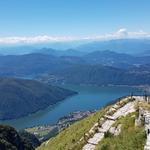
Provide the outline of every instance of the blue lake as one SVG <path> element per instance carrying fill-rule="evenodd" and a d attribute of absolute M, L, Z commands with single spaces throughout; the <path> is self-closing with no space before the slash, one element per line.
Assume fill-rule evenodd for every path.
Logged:
<path fill-rule="evenodd" d="M 70 113 L 71 112 L 78 111 L 93 110 L 97 110 L 105 106 L 112 101 L 122 96 L 128 95 L 132 92 L 135 94 L 142 94 L 140 90 L 135 88 L 127 87 L 107 87 L 87 86 L 79 86 L 69 85 L 65 85 L 64 88 L 71 89 L 78 92 L 78 94 L 67 98 L 61 102 L 53 106 L 49 106 L 49 107 L 43 110 L 25 117 L 24 117 L 17 119 L 12 120 L 0 121 L 0 123 L 7 124 L 11 125 L 18 129 L 20 129 L 37 125 L 48 124 L 52 124 L 56 123 L 59 118 L 64 116 Z"/>

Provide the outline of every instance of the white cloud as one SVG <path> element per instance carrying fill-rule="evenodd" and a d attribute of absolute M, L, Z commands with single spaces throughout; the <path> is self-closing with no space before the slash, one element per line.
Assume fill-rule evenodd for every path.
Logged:
<path fill-rule="evenodd" d="M 100 40 L 106 40 L 117 39 L 132 38 L 138 38 L 136 39 L 141 38 L 150 38 L 150 33 L 142 31 L 142 30 L 135 32 L 130 32 L 126 30 L 128 29 L 122 28 L 117 31 L 118 32 L 102 35 L 92 37 L 90 36 L 85 39 Z"/>
<path fill-rule="evenodd" d="M 45 35 L 43 36 L 27 37 L 0 37 L 0 44 L 29 44 L 44 43 L 53 42 L 68 41 L 73 40 L 73 38 L 71 37 L 54 37 Z"/>
<path fill-rule="evenodd" d="M 121 36 L 119 37 L 124 37 L 128 36 L 128 34 L 127 29 L 123 28 L 119 29 L 116 33 L 116 35 Z"/>
<path fill-rule="evenodd" d="M 26 44 L 33 44 L 44 43 L 63 42 L 76 41 L 85 40 L 83 41 L 90 40 L 109 40 L 113 39 L 130 38 L 150 38 L 150 33 L 142 31 L 142 30 L 135 32 L 130 32 L 126 30 L 128 29 L 122 28 L 117 31 L 118 32 L 108 34 L 93 36 L 82 37 L 78 37 L 60 36 L 61 37 L 53 36 L 43 35 L 43 36 L 25 37 L 15 37 L 17 36 L 11 37 L 0 37 L 0 45 L 5 45 Z"/>

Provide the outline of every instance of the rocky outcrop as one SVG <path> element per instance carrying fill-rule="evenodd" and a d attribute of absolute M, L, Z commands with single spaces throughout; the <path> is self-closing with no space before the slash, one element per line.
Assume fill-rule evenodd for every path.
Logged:
<path fill-rule="evenodd" d="M 27 141 L 29 140 L 26 139 L 21 137 L 15 129 L 9 126 L 0 125 L 0 150 L 34 150 L 34 149 L 31 143 Z"/>

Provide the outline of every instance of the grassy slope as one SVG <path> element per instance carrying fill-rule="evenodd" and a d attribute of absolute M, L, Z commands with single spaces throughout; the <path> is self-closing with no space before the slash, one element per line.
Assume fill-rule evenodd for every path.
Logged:
<path fill-rule="evenodd" d="M 119 124 L 122 124 L 122 131 L 119 136 L 113 137 L 115 136 L 111 136 L 111 134 L 108 134 L 109 136 L 101 141 L 97 147 L 96 150 L 143 150 L 146 138 L 144 131 L 144 127 L 135 127 L 135 116 L 138 114 L 135 113 L 131 114 L 126 117 L 120 119 L 113 125 L 116 126 Z M 97 120 L 99 118 L 105 113 L 108 108 L 107 106 L 107 109 L 104 109 L 87 118 L 72 125 L 68 128 L 59 134 L 59 135 L 52 139 L 46 144 L 46 142 L 40 146 L 37 150 L 81 150 L 81 149 L 85 143 L 82 142 L 78 143 L 77 143 L 79 140 L 83 135 L 85 133 L 90 129 Z"/>
<path fill-rule="evenodd" d="M 87 118 L 72 125 L 68 128 L 66 129 L 57 136 L 49 141 L 47 145 L 46 142 L 39 147 L 38 150 L 70 150 L 68 149 L 75 150 L 80 150 L 81 148 L 84 144 L 83 142 L 77 143 L 86 132 L 89 131 L 89 130 L 98 119 L 99 118 L 105 113 L 108 108 L 104 109 L 102 109 L 102 110 L 92 115 Z"/>
<path fill-rule="evenodd" d="M 145 142 L 146 137 L 144 131 L 144 127 L 135 127 L 134 122 L 135 124 L 135 117 L 134 117 L 131 115 L 128 116 L 119 120 L 118 121 L 118 122 L 114 124 L 116 125 L 121 123 L 122 125 L 122 131 L 119 136 L 117 136 L 115 137 L 110 135 L 110 136 L 106 138 L 101 141 L 96 149 L 97 150 L 143 150 Z"/>

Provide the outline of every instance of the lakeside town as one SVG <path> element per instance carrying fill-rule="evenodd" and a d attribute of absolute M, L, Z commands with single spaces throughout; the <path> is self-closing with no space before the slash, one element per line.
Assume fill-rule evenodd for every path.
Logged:
<path fill-rule="evenodd" d="M 89 116 L 95 112 L 97 111 L 95 110 L 93 111 L 79 111 L 70 113 L 70 114 L 60 118 L 57 122 L 56 124 L 52 125 L 49 124 L 45 125 L 35 126 L 30 128 L 26 128 L 25 130 L 30 133 L 34 134 L 39 140 L 39 141 L 43 142 L 50 138 L 55 136 L 60 133 L 60 132 L 68 127 L 72 124 Z"/>

